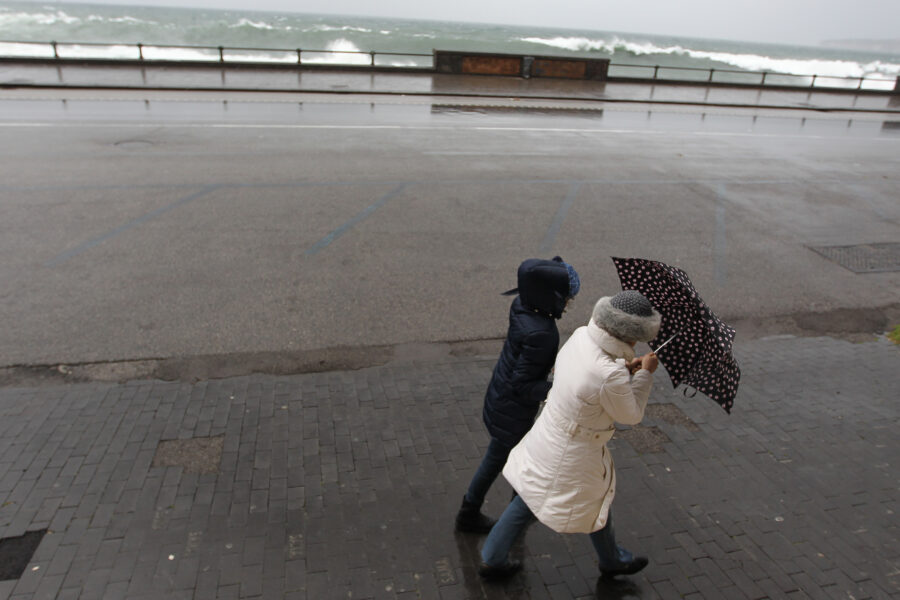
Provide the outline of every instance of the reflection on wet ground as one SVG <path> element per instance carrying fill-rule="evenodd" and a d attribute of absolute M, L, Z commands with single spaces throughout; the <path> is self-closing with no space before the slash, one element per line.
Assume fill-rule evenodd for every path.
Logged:
<path fill-rule="evenodd" d="M 362 127 L 429 128 L 452 127 L 491 128 L 537 128 L 550 130 L 680 132 L 696 134 L 730 134 L 739 135 L 849 137 L 896 137 L 900 131 L 900 119 L 889 113 L 832 113 L 813 111 L 721 108 L 705 106 L 664 106 L 648 104 L 597 104 L 526 101 L 522 99 L 454 102 L 448 98 L 434 103 L 421 98 L 397 97 L 336 97 L 315 94 L 265 95 L 171 93 L 167 94 L 137 91 L 86 95 L 64 92 L 64 98 L 35 94 L 6 95 L 0 102 L 0 113 L 4 122 L 148 122 L 162 125 L 169 123 L 217 126 L 328 127 Z"/>
<path fill-rule="evenodd" d="M 467 116 L 478 115 L 540 115 L 558 117 L 599 118 L 603 116 L 604 108 L 570 108 L 562 107 L 556 108 L 537 106 L 508 106 L 440 104 L 431 104 L 431 114 L 440 115 Z"/>
<path fill-rule="evenodd" d="M 555 79 L 389 72 L 363 72 L 340 70 L 299 70 L 258 66 L 252 67 L 230 66 L 226 68 L 152 65 L 106 65 L 18 63 L 6 60 L 0 74 L 0 85 L 13 87 L 60 86 L 67 88 L 171 90 L 230 90 L 309 93 L 438 95 L 477 98 L 607 101 L 634 103 L 644 102 L 681 105 L 702 104 L 710 106 L 804 108 L 877 111 L 896 110 L 900 95 L 887 92 L 852 91 L 817 88 L 740 87 L 690 84 L 656 84 Z"/>

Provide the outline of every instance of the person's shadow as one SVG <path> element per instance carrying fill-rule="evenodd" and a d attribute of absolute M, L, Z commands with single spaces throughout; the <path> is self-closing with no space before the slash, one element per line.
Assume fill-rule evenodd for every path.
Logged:
<path fill-rule="evenodd" d="M 595 591 L 597 599 L 612 600 L 628 600 L 641 598 L 641 586 L 629 578 L 617 579 L 608 579 L 600 577 L 597 582 Z"/>

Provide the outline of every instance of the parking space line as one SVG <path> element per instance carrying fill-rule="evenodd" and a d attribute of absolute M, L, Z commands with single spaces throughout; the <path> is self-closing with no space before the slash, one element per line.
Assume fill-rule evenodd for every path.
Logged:
<path fill-rule="evenodd" d="M 346 233 L 356 225 L 365 219 L 388 201 L 401 193 L 409 184 L 403 183 L 393 189 L 381 197 L 375 202 L 364 209 L 352 218 L 311 246 L 305 253 L 306 256 L 312 256 L 316 254 L 340 237 Z"/>
<path fill-rule="evenodd" d="M 575 199 L 583 183 L 579 181 L 570 182 L 569 190 L 566 196 L 561 202 L 552 222 L 548 229 L 543 241 L 540 247 L 539 251 L 543 253 L 551 251 L 568 211 Z"/>
<path fill-rule="evenodd" d="M 207 185 L 195 193 L 180 199 L 168 205 L 147 213 L 120 226 L 100 236 L 82 243 L 70 250 L 63 253 L 44 263 L 48 267 L 55 267 L 69 259 L 82 253 L 124 232 L 140 225 L 163 214 L 208 194 L 222 187 L 221 185 Z"/>

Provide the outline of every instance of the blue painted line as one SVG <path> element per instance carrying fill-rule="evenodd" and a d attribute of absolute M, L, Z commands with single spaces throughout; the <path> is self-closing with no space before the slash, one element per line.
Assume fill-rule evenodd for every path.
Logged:
<path fill-rule="evenodd" d="M 543 253 L 548 252 L 553 248 L 557 236 L 561 228 L 569 209 L 573 203 L 583 183 L 584 182 L 572 182 L 567 195 L 560 204 L 558 209 L 541 245 L 539 251 Z"/>
<path fill-rule="evenodd" d="M 221 185 L 212 185 L 205 187 L 197 192 L 128 222 L 96 238 L 86 241 L 72 249 L 59 255 L 45 263 L 44 266 L 54 267 L 122 233 L 138 226 L 163 214 L 219 189 Z"/>
<path fill-rule="evenodd" d="M 310 256 L 315 255 L 340 237 L 346 233 L 356 225 L 365 219 L 391 199 L 397 196 L 409 185 L 405 183 L 398 186 L 378 199 L 377 201 L 364 209 L 359 213 L 339 227 L 321 239 L 308 249 L 306 250 L 305 255 Z"/>
<path fill-rule="evenodd" d="M 723 286 L 727 284 L 728 276 L 727 261 L 726 257 L 727 251 L 727 195 L 725 184 L 721 184 L 717 186 L 716 194 L 715 217 L 714 250 L 714 276 L 718 285 Z"/>

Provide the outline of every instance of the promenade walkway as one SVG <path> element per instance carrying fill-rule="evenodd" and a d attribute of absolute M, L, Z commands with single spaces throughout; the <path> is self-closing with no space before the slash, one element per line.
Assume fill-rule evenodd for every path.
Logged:
<path fill-rule="evenodd" d="M 612 102 L 707 105 L 711 106 L 900 113 L 900 95 L 836 92 L 817 88 L 804 91 L 771 89 L 635 83 L 624 83 L 468 75 L 382 72 L 297 70 L 229 65 L 223 68 L 207 67 L 137 66 L 133 63 L 119 65 L 40 64 L 10 61 L 0 63 L 0 88 L 87 88 L 295 92 L 310 93 L 411 95 L 483 98 L 520 98 L 590 102 Z"/>
<path fill-rule="evenodd" d="M 638 575 L 613 584 L 600 581 L 587 536 L 561 536 L 536 523 L 516 551 L 526 569 L 507 583 L 484 584 L 476 574 L 480 537 L 453 533 L 452 521 L 464 488 L 488 440 L 480 420 L 481 400 L 495 355 L 436 356 L 361 370 L 276 377 L 259 375 L 191 383 L 148 381 L 0 388 L 0 545 L 0 571 L 20 554 L 24 571 L 0 584 L 0 599 L 347 598 L 499 599 L 622 598 L 659 599 L 900 599 L 900 490 L 898 486 L 900 349 L 884 338 L 856 344 L 831 338 L 774 337 L 736 343 L 743 379 L 732 416 L 700 396 L 688 399 L 673 393 L 661 368 L 643 424 L 618 432 L 612 443 L 620 484 L 615 506 L 618 535 L 624 546 L 650 555 L 650 566 Z M 11 538 L 45 530 L 33 555 L 10 549 Z M 499 515 L 511 491 L 501 480 L 489 496 L 485 511 Z"/>

